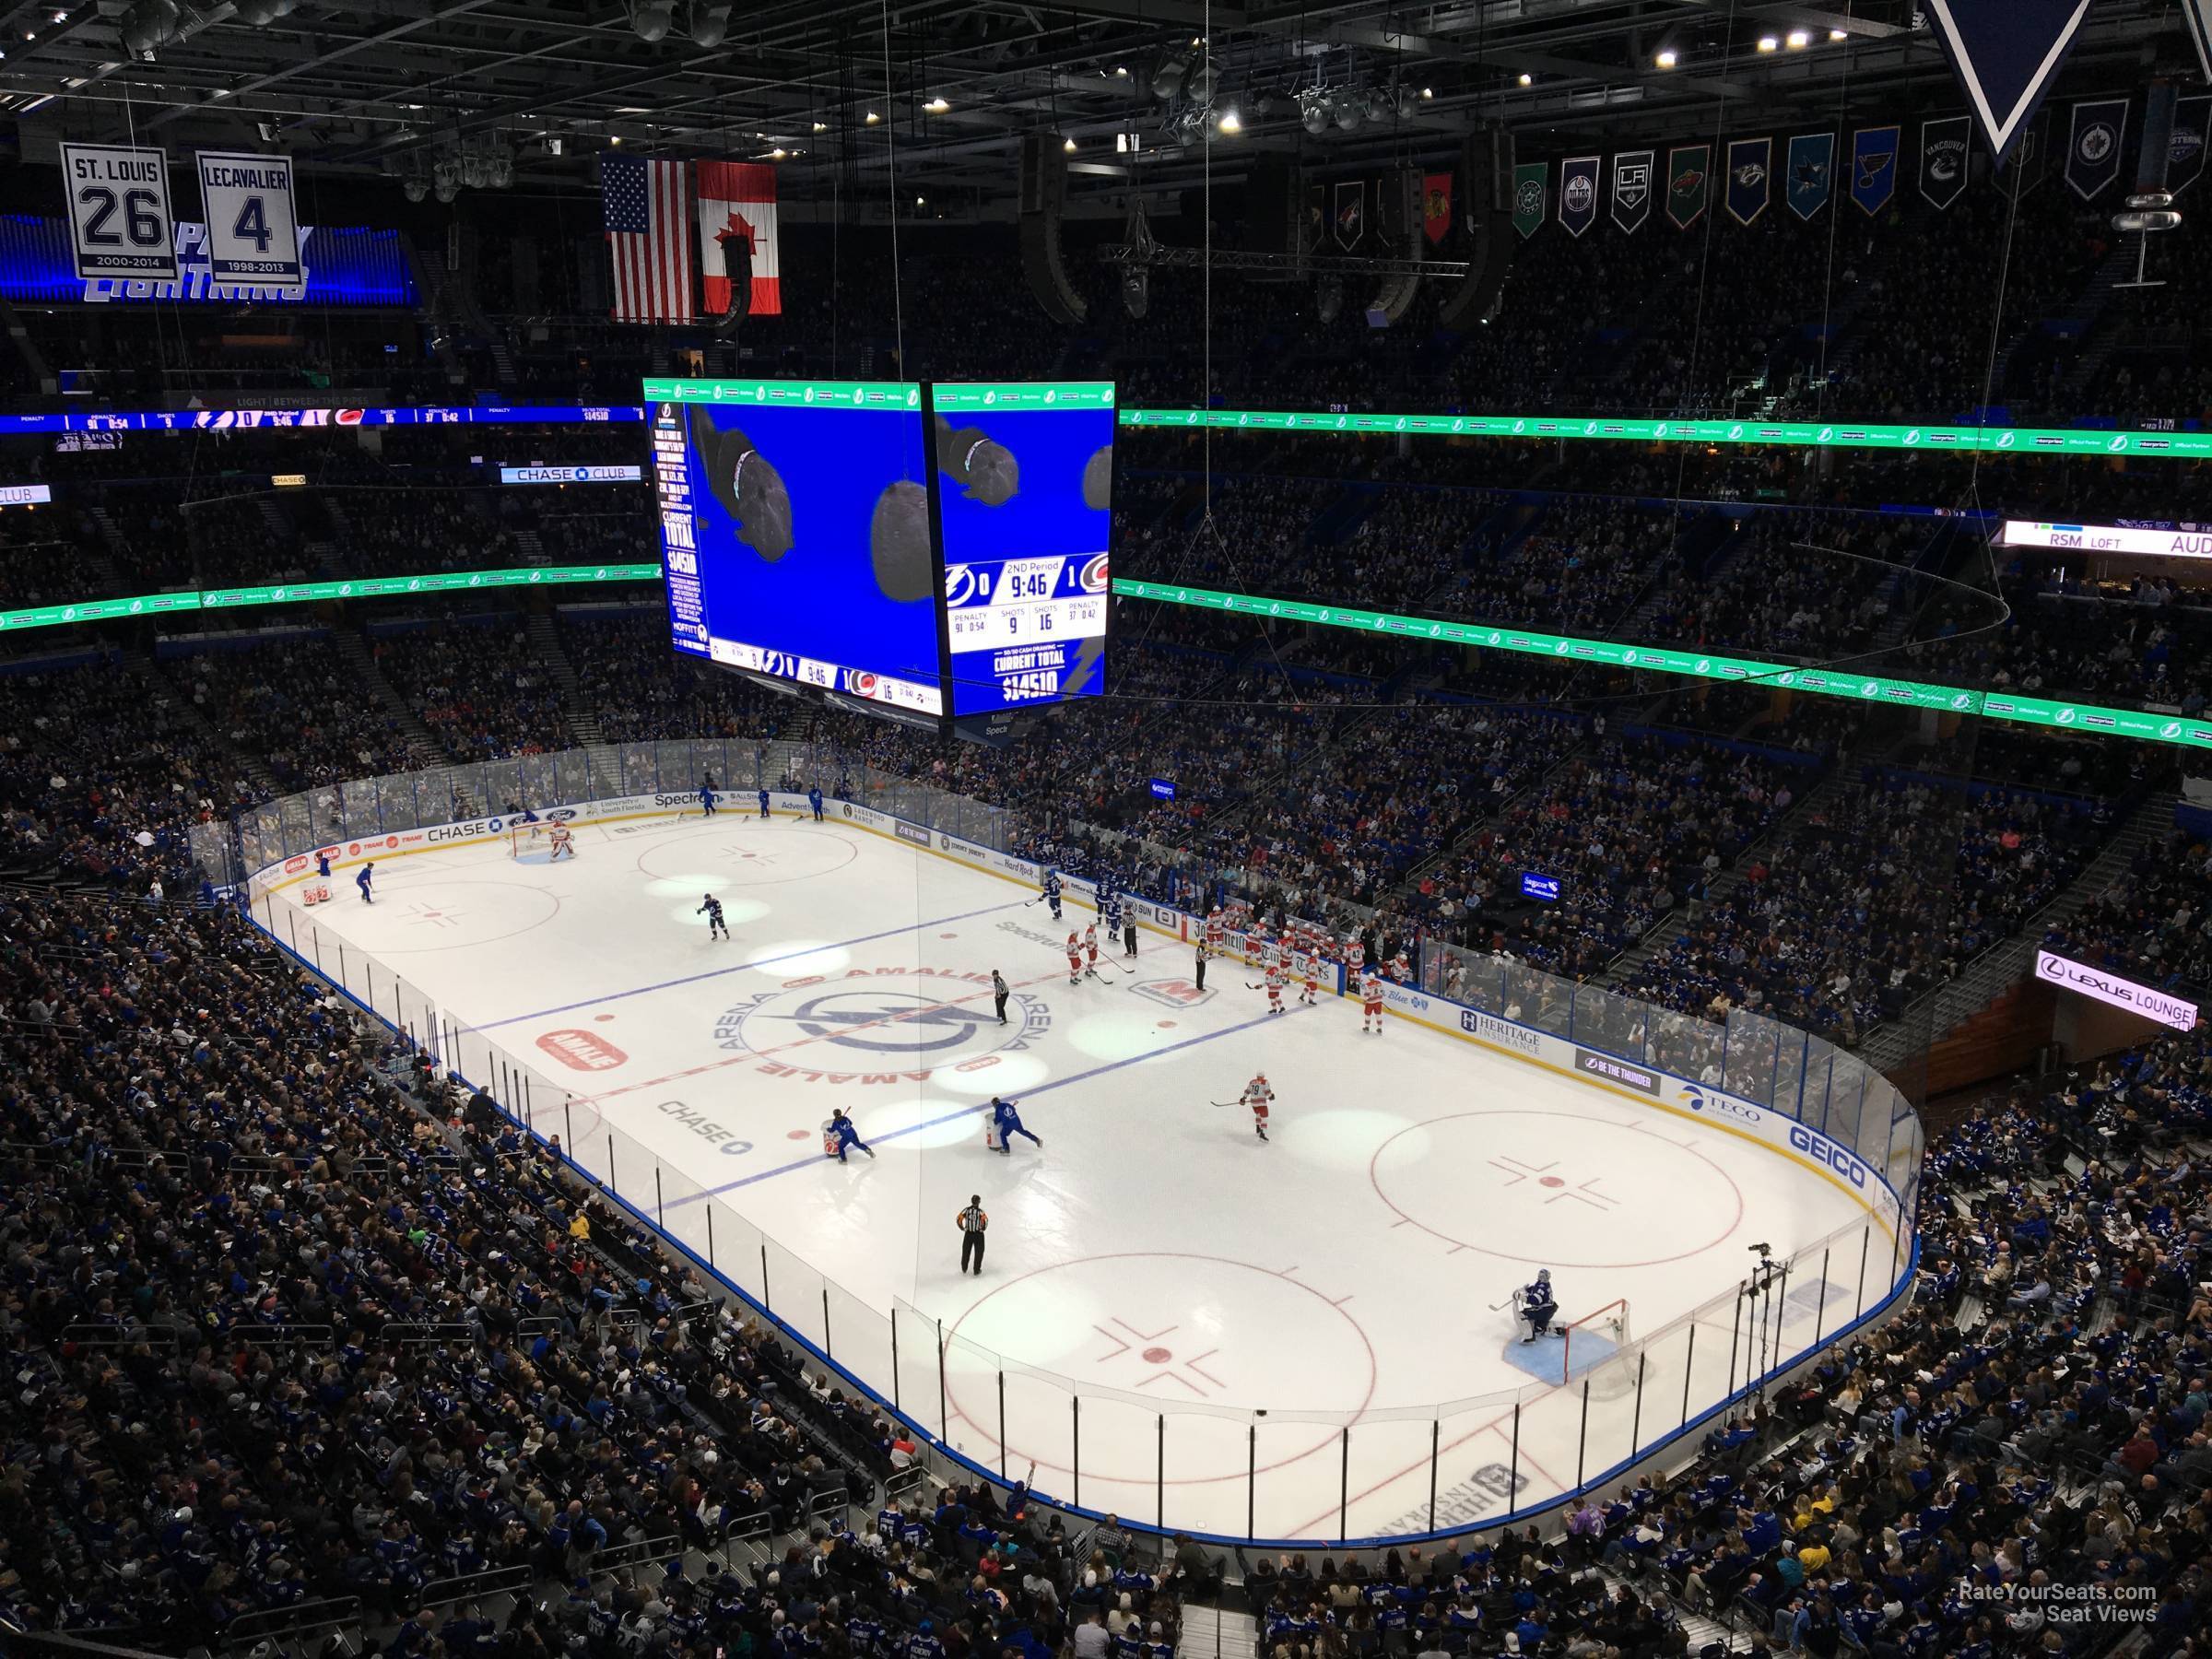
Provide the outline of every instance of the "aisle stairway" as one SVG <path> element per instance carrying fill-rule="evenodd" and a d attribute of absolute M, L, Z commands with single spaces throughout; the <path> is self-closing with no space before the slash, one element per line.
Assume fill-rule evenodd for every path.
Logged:
<path fill-rule="evenodd" d="M 285 792 L 275 773 L 257 755 L 232 743 L 206 715 L 182 684 L 161 671 L 147 646 L 135 645 L 124 648 L 126 668 L 144 688 L 149 725 L 171 724 L 188 728 L 235 766 L 238 775 L 272 797 Z M 179 665 L 180 671 L 189 672 L 189 661 Z"/>
<path fill-rule="evenodd" d="M 397 730 L 407 744 L 417 765 L 426 768 L 443 768 L 453 760 L 418 713 L 384 676 L 361 635 L 355 629 L 341 627 L 332 629 L 332 644 L 362 687 L 371 693 L 395 722 Z"/>
<path fill-rule="evenodd" d="M 560 688 L 563 718 L 580 745 L 594 752 L 595 766 L 597 752 L 606 747 L 596 709 L 584 694 L 582 684 L 562 644 L 553 614 L 549 611 L 536 611 L 527 618 L 527 629 L 533 650 Z"/>

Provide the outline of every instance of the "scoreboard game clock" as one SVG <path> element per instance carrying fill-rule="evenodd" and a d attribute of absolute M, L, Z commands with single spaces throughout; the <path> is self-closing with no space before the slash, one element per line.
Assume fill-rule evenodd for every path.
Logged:
<path fill-rule="evenodd" d="M 909 720 L 959 721 L 965 732 L 998 731 L 1012 712 L 1103 691 L 1108 633 L 1113 387 L 1106 382 L 956 384 L 647 380 L 644 385 L 674 649 L 763 678 L 864 703 Z"/>

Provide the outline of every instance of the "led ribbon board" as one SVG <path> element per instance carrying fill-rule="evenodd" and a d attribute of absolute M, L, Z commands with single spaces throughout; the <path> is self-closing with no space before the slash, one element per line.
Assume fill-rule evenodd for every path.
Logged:
<path fill-rule="evenodd" d="M 1460 437 L 1539 438 L 1564 441 L 1675 442 L 1706 445 L 1775 445 L 1897 451 L 2122 455 L 2181 459 L 2212 458 L 2212 432 L 2155 431 L 1853 423 L 1659 419 L 1497 415 L 1461 415 L 1124 408 L 1119 418 L 1123 426 Z"/>
<path fill-rule="evenodd" d="M 1413 617 L 1116 578 L 1112 586 L 1117 595 L 1430 641 L 1734 683 L 1756 683 L 1868 702 L 1962 714 L 1981 714 L 2034 726 L 2079 730 L 2212 750 L 2212 723 L 2138 711 L 1997 693 L 1821 668 L 1546 633 L 1485 623 Z"/>

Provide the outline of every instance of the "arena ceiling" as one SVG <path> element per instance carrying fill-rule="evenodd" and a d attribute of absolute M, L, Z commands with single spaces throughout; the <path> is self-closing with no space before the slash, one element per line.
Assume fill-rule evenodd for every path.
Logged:
<path fill-rule="evenodd" d="M 1096 0 L 1051 6 L 997 0 L 900 5 L 873 0 L 376 0 L 334 6 L 312 0 L 49 0 L 0 5 L 0 102 L 19 120 L 27 159 L 42 159 L 61 137 L 287 149 L 310 170 L 424 176 L 441 156 L 492 157 L 494 175 L 524 183 L 588 185 L 596 157 L 618 140 L 639 153 L 766 156 L 817 183 L 829 174 L 881 188 L 895 148 L 900 182 L 990 211 L 1011 204 L 1019 137 L 1041 129 L 1073 141 L 1074 204 L 1107 207 L 1130 189 L 1179 190 L 1201 177 L 1209 130 L 1215 177 L 1235 176 L 1253 153 L 1295 147 L 1322 166 L 1443 159 L 1472 123 L 1495 119 L 1552 149 L 1581 135 L 1609 141 L 1955 103 L 1948 67 L 1911 0 L 1476 0 L 1424 6 Z M 2194 76 L 2177 11 L 2167 0 L 2097 0 L 2065 78 L 2079 88 L 2135 86 L 2155 71 Z"/>

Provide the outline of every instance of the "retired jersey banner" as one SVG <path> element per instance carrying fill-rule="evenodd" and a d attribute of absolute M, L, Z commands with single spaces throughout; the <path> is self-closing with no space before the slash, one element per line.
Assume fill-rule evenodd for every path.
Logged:
<path fill-rule="evenodd" d="M 1895 193 L 1900 129 L 1895 125 L 1859 129 L 1853 133 L 1851 199 L 1868 216 L 1877 215 L 1889 204 Z"/>
<path fill-rule="evenodd" d="M 2166 184 L 2168 190 L 2178 194 L 2199 176 L 2204 170 L 2207 137 L 2212 132 L 2212 95 L 2177 99 L 2170 147 Z"/>
<path fill-rule="evenodd" d="M 77 277 L 124 277 L 153 281 L 177 281 L 180 272 L 168 187 L 166 150 L 64 143 L 61 147 Z"/>
<path fill-rule="evenodd" d="M 782 313 L 776 169 L 763 164 L 701 159 L 695 166 L 704 312 L 710 318 L 724 315 L 730 310 L 732 254 L 742 249 L 735 264 L 742 268 L 749 253 L 750 283 L 748 316 L 776 315 Z"/>
<path fill-rule="evenodd" d="M 1705 212 L 1710 192 L 1710 146 L 1702 144 L 1672 147 L 1668 154 L 1667 218 L 1679 229 L 1687 229 Z"/>
<path fill-rule="evenodd" d="M 2124 130 L 2130 101 L 2127 98 L 2081 101 L 2073 106 L 2065 174 L 2068 185 L 2084 200 L 2092 200 L 2119 179 Z"/>
<path fill-rule="evenodd" d="M 1742 225 L 1750 226 L 1763 214 L 1771 201 L 1771 137 L 1732 140 L 1728 147 L 1724 201 L 1730 216 Z"/>
<path fill-rule="evenodd" d="M 1971 118 L 1965 116 L 1923 122 L 1919 188 L 1924 198 L 1939 209 L 1947 209 L 1965 190 L 1968 173 L 1968 151 L 1971 129 Z"/>
<path fill-rule="evenodd" d="M 1571 234 L 1579 238 L 1591 227 L 1596 218 L 1601 164 L 1601 157 L 1568 158 L 1562 161 L 1559 212 L 1559 222 Z"/>
<path fill-rule="evenodd" d="M 1532 237 L 1546 220 L 1547 206 L 1548 162 L 1520 162 L 1514 169 L 1512 219 L 1515 228 L 1524 240 Z"/>
<path fill-rule="evenodd" d="M 198 151 L 197 161 L 204 203 L 210 272 L 215 280 L 298 287 L 305 281 L 295 205 L 292 162 L 287 156 Z"/>
<path fill-rule="evenodd" d="M 1613 163 L 1611 218 L 1623 232 L 1632 233 L 1641 229 L 1650 215 L 1654 151 L 1649 150 L 1616 153 Z"/>
<path fill-rule="evenodd" d="M 1790 139 L 1786 158 L 1785 199 L 1791 211 L 1802 220 L 1808 220 L 1829 202 L 1831 194 L 1835 135 L 1831 133 L 1796 135 Z"/>
<path fill-rule="evenodd" d="M 1453 175 L 1449 172 L 1434 172 L 1424 175 L 1422 194 L 1422 221 L 1424 232 L 1431 244 L 1441 243 L 1451 231 L 1453 218 Z"/>
<path fill-rule="evenodd" d="M 2090 6 L 2091 0 L 1928 0 L 1934 29 L 1999 164 L 2005 160 L 2057 75 Z"/>

